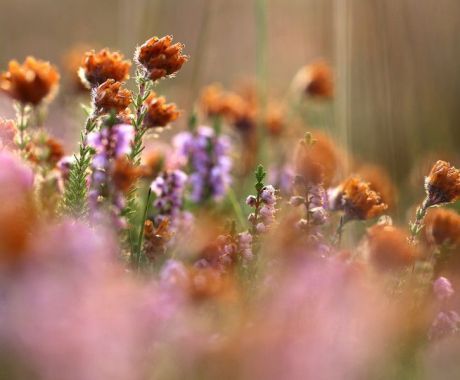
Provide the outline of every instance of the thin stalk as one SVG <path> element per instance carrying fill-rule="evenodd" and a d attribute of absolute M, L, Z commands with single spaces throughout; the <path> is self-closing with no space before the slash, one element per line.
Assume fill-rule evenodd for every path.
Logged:
<path fill-rule="evenodd" d="M 334 244 L 338 247 L 340 247 L 343 233 L 345 223 L 346 223 L 345 217 L 342 215 L 340 218 L 338 226 L 336 231 L 335 240 Z"/>
<path fill-rule="evenodd" d="M 230 187 L 228 190 L 228 198 L 231 204 L 240 225 L 243 226 L 246 224 L 246 220 L 244 216 L 240 205 L 238 201 L 237 200 L 234 190 Z"/>
<path fill-rule="evenodd" d="M 29 118 L 27 114 L 26 106 L 22 103 L 18 103 L 17 108 L 17 126 L 18 132 L 16 142 L 16 144 L 21 152 L 22 155 L 25 159 L 27 156 L 26 148 L 29 140 L 26 130 L 28 129 L 29 125 Z"/>
<path fill-rule="evenodd" d="M 140 264 L 142 252 L 142 245 L 144 233 L 144 226 L 148 213 L 150 206 L 150 200 L 152 192 L 150 187 L 148 193 L 146 203 L 144 208 L 144 212 L 140 223 L 139 234 L 137 244 L 137 251 L 136 256 L 137 262 L 137 266 L 138 270 L 140 268 Z"/>
<path fill-rule="evenodd" d="M 410 236 L 409 241 L 413 244 L 415 244 L 418 235 L 422 229 L 424 224 L 424 219 L 426 215 L 427 211 L 430 206 L 429 199 L 427 198 L 426 197 L 422 204 L 418 207 L 416 213 L 415 220 L 414 222 L 410 224 Z"/>

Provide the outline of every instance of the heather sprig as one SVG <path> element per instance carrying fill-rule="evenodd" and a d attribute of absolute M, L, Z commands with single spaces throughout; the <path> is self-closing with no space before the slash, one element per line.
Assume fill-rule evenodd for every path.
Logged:
<path fill-rule="evenodd" d="M 460 171 L 447 162 L 439 160 L 433 166 L 429 174 L 425 179 L 425 190 L 426 196 L 421 205 L 417 209 L 414 222 L 410 223 L 411 240 L 414 244 L 417 237 L 424 225 L 424 219 L 429 208 L 434 207 L 453 202 L 460 198 Z"/>
<path fill-rule="evenodd" d="M 249 215 L 248 220 L 251 225 L 251 234 L 255 236 L 267 232 L 268 230 L 273 224 L 275 220 L 276 206 L 277 197 L 275 188 L 273 186 L 264 184 L 264 180 L 267 174 L 263 166 L 259 165 L 255 172 L 256 183 L 255 186 L 256 194 L 248 196 L 246 200 L 246 204 L 255 210 Z"/>
<path fill-rule="evenodd" d="M 87 194 L 88 190 L 87 181 L 88 171 L 91 163 L 93 152 L 92 148 L 87 143 L 87 136 L 94 131 L 97 125 L 96 119 L 92 113 L 87 119 L 85 128 L 80 135 L 80 141 L 79 154 L 74 156 L 74 161 L 71 165 L 67 181 L 65 183 L 65 188 L 61 206 L 62 210 L 65 214 L 72 215 L 76 217 L 84 217 L 87 213 Z"/>

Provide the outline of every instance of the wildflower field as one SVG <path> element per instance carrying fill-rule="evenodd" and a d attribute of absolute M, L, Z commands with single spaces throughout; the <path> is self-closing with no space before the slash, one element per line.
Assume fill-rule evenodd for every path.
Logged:
<path fill-rule="evenodd" d="M 283 75 L 282 92 L 269 72 L 270 24 L 276 17 L 274 1 L 254 0 L 249 24 L 254 28 L 254 41 L 229 41 L 232 52 L 249 47 L 255 51 L 254 67 L 237 67 L 244 75 L 203 80 L 206 58 L 226 49 L 210 42 L 209 19 L 223 10 L 210 1 L 192 0 L 203 8 L 201 19 L 168 24 L 167 33 L 157 35 L 154 23 L 128 50 L 104 45 L 104 38 L 66 42 L 59 63 L 42 57 L 36 46 L 23 56 L 0 59 L 0 380 L 309 379 L 321 380 L 428 379 L 460 379 L 460 206 L 460 170 L 455 138 L 455 107 L 438 118 L 440 125 L 433 147 L 429 133 L 386 130 L 391 137 L 376 143 L 371 137 L 379 134 L 380 113 L 376 112 L 360 137 L 350 141 L 350 94 L 354 88 L 349 76 L 354 67 L 349 35 L 359 21 L 349 15 L 376 11 L 332 1 L 323 10 L 317 1 L 285 1 L 315 15 L 335 14 L 334 55 L 294 61 L 294 70 Z M 193 49 L 174 33 L 178 27 L 182 31 L 198 27 Z M 386 98 L 390 79 L 377 73 L 379 85 L 370 97 Z M 119 1 L 120 15 L 142 11 L 139 1 Z M 407 93 L 396 101 L 408 107 L 400 122 L 424 111 L 408 105 Z M 301 47 L 284 39 L 283 54 L 291 59 Z M 154 0 L 157 21 L 168 3 Z M 451 76 L 452 93 L 459 94 L 460 77 Z M 442 7 L 446 31 L 454 21 Z M 180 0 L 168 5 L 182 16 Z M 376 44 L 384 53 L 391 43 Z M 12 17 L 18 8 L 9 4 Z M 227 63 L 211 59 L 213 66 Z M 184 87 L 192 100 L 184 100 Z M 282 56 L 274 64 L 285 65 Z M 0 33 L 6 24 L 0 18 Z"/>

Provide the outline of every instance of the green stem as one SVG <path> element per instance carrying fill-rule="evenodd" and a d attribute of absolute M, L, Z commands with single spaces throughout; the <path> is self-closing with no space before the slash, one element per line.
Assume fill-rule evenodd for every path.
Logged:
<path fill-rule="evenodd" d="M 228 198 L 237 217 L 238 221 L 242 227 L 246 224 L 246 220 L 243 214 L 243 212 L 239 203 L 237 200 L 235 193 L 233 189 L 229 188 L 228 193 Z"/>
<path fill-rule="evenodd" d="M 144 233 L 144 227 L 150 205 L 150 200 L 152 192 L 150 187 L 147 196 L 146 204 L 145 204 L 143 216 L 141 220 L 137 245 L 137 251 L 136 255 L 137 263 L 137 267 L 139 270 L 140 266 L 142 251 L 142 245 Z"/>
<path fill-rule="evenodd" d="M 410 236 L 409 241 L 413 244 L 415 244 L 418 235 L 422 229 L 424 225 L 424 219 L 426 215 L 428 208 L 430 207 L 429 198 L 427 198 L 429 197 L 425 198 L 422 204 L 417 208 L 415 220 L 414 222 L 410 224 Z"/>
<path fill-rule="evenodd" d="M 21 155 L 25 158 L 27 158 L 27 153 L 26 148 L 29 141 L 28 135 L 26 131 L 29 126 L 29 118 L 27 114 L 25 105 L 20 102 L 17 106 L 17 127 L 18 131 L 16 144 L 21 152 Z"/>
<path fill-rule="evenodd" d="M 339 248 L 340 248 L 343 232 L 345 223 L 346 223 L 345 217 L 342 215 L 340 218 L 338 226 L 336 232 L 335 239 L 335 245 Z"/>

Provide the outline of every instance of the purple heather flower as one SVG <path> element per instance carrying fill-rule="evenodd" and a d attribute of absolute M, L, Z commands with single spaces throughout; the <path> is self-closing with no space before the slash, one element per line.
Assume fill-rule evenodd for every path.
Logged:
<path fill-rule="evenodd" d="M 247 263 L 253 259 L 252 244 L 253 238 L 251 234 L 247 231 L 235 235 L 221 235 L 217 238 L 217 242 L 219 246 L 220 255 L 218 259 L 218 263 L 221 267 L 222 271 L 223 270 L 234 262 L 239 256 L 243 260 L 243 264 Z"/>
<path fill-rule="evenodd" d="M 34 175 L 32 169 L 21 162 L 19 158 L 12 153 L 5 150 L 0 152 L 0 180 L 1 194 L 5 196 L 2 200 L 7 200 L 7 193 L 16 196 L 22 192 L 27 192 L 33 189 Z"/>
<path fill-rule="evenodd" d="M 443 277 L 439 277 L 433 284 L 433 290 L 437 298 L 441 301 L 449 298 L 453 295 L 454 291 L 450 282 L 447 278 Z"/>
<path fill-rule="evenodd" d="M 185 188 L 187 181 L 187 176 L 182 170 L 175 170 L 170 172 L 166 171 L 160 174 L 151 184 L 151 188 L 156 197 L 156 198 L 153 204 L 156 214 L 154 218 L 154 222 L 157 226 L 160 222 L 168 218 L 171 231 L 176 232 L 179 230 L 186 230 L 190 226 L 192 218 L 191 214 L 183 210 L 183 200 Z"/>
<path fill-rule="evenodd" d="M 281 194 L 286 195 L 292 194 L 292 188 L 294 177 L 294 172 L 291 166 L 287 164 L 283 165 L 285 166 L 279 167 L 271 167 L 268 171 L 268 182 L 272 183 L 280 190 Z"/>
<path fill-rule="evenodd" d="M 428 335 L 430 340 L 439 339 L 453 334 L 458 331 L 460 321 L 460 317 L 457 312 L 451 310 L 446 312 L 441 311 L 436 317 L 432 324 Z"/>
<path fill-rule="evenodd" d="M 202 126 L 197 129 L 195 133 L 187 132 L 183 132 L 176 135 L 173 142 L 176 152 L 183 164 L 189 164 L 191 168 L 191 173 L 189 180 L 192 190 L 191 199 L 196 202 L 201 202 L 211 198 L 215 200 L 219 200 L 223 198 L 227 189 L 231 182 L 230 172 L 232 167 L 232 162 L 229 155 L 231 145 L 229 139 L 225 136 L 217 136 L 211 127 Z"/>
<path fill-rule="evenodd" d="M 115 187 L 110 178 L 109 174 L 113 168 L 116 159 L 120 158 L 130 153 L 132 142 L 134 138 L 134 128 L 128 124 L 119 124 L 111 127 L 106 127 L 99 131 L 90 133 L 87 138 L 87 142 L 96 152 L 91 163 L 92 173 L 88 198 L 90 209 L 90 215 L 93 221 L 98 222 L 104 221 L 108 217 L 109 223 L 114 225 L 118 228 L 125 228 L 126 222 L 121 213 L 125 206 L 125 198 L 123 193 Z"/>

